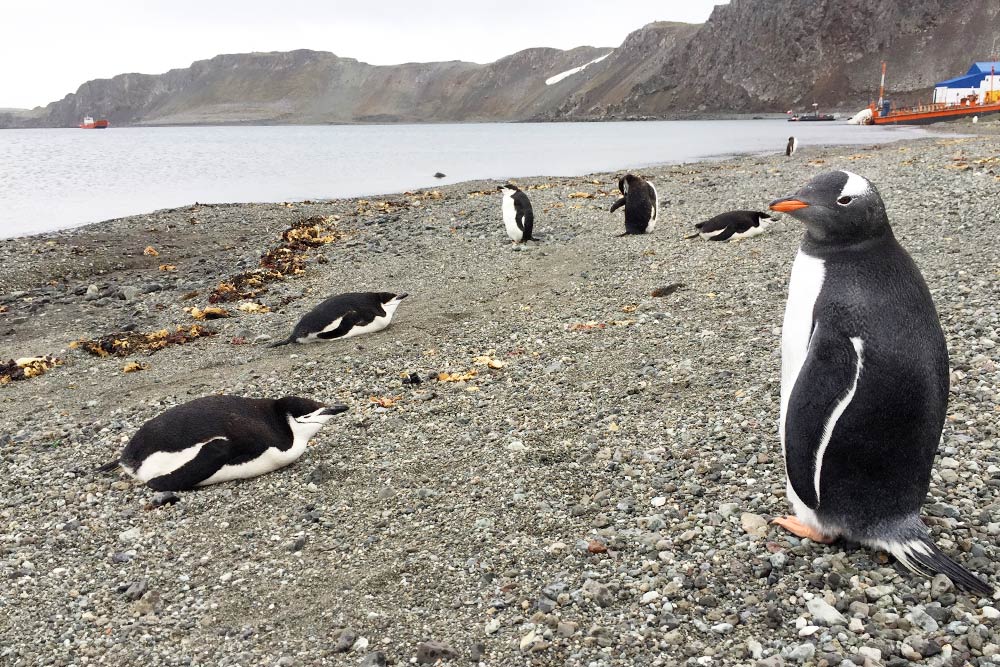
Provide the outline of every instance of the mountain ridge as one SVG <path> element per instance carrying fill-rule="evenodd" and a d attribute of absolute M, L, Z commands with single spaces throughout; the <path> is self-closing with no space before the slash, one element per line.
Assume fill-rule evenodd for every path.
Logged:
<path fill-rule="evenodd" d="M 635 30 L 617 47 L 529 48 L 483 65 L 459 60 L 379 66 L 324 51 L 306 50 L 220 55 L 157 75 L 130 73 L 88 81 L 62 99 L 30 111 L 0 111 L 0 127 L 74 127 L 85 114 L 109 119 L 113 125 L 264 124 L 597 120 L 681 117 L 692 114 L 758 113 L 810 108 L 813 101 L 825 108 L 852 112 L 867 104 L 876 90 L 880 61 L 889 63 L 889 92 L 896 102 L 927 101 L 934 82 L 963 73 L 971 61 L 985 59 L 1000 32 L 1000 3 L 990 0 L 735 0 L 716 6 L 705 24 L 655 22 Z M 546 79 L 589 63 L 588 67 L 548 86 Z"/>

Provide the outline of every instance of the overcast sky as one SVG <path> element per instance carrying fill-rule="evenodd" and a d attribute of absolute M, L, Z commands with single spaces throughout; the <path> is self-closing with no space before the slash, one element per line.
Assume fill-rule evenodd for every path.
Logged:
<path fill-rule="evenodd" d="M 321 50 L 379 65 L 418 61 L 461 60 L 486 63 L 527 47 L 618 46 L 628 33 L 654 20 L 702 23 L 709 17 L 713 6 L 729 0 L 583 0 L 556 2 L 543 0 L 495 2 L 411 0 L 98 0 L 94 2 L 55 0 L 0 0 L 0 107 L 30 108 L 58 100 L 92 78 L 106 78 L 125 72 L 160 73 L 223 53 L 303 49 Z"/>

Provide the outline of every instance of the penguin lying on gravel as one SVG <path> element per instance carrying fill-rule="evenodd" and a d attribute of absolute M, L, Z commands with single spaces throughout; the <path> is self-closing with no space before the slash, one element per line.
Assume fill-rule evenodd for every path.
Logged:
<path fill-rule="evenodd" d="M 723 213 L 707 220 L 695 224 L 696 233 L 685 238 L 692 239 L 699 236 L 706 240 L 718 241 L 737 240 L 743 238 L 755 236 L 763 232 L 772 220 L 771 216 L 763 212 L 748 210 L 739 210 Z"/>
<path fill-rule="evenodd" d="M 180 491 L 227 481 L 254 477 L 290 464 L 301 456 L 309 440 L 335 415 L 348 410 L 344 405 L 327 406 L 309 399 L 291 396 L 279 399 L 252 399 L 227 395 L 203 397 L 171 408 L 142 425 L 123 450 L 120 457 L 98 469 L 103 473 L 120 466 L 130 475 L 158 491 Z"/>
<path fill-rule="evenodd" d="M 507 234 L 512 241 L 516 243 L 532 240 L 532 234 L 534 218 L 530 201 L 526 194 L 515 185 L 509 183 L 496 187 L 502 194 L 501 208 Z"/>
<path fill-rule="evenodd" d="M 612 205 L 609 212 L 613 212 L 620 207 L 625 206 L 625 231 L 622 236 L 627 235 L 649 233 L 655 228 L 658 212 L 658 201 L 656 189 L 653 185 L 642 178 L 631 174 L 627 174 L 619 179 L 619 189 L 623 196 Z"/>
<path fill-rule="evenodd" d="M 387 292 L 369 292 L 365 293 L 347 293 L 329 298 L 315 307 L 299 320 L 288 338 L 273 343 L 268 347 L 276 347 L 292 343 L 308 343 L 326 341 L 339 338 L 347 338 L 379 331 L 389 326 L 395 311 L 401 301 L 408 295 L 404 293 L 398 294 Z"/>
<path fill-rule="evenodd" d="M 906 568 L 920 574 L 944 573 L 957 585 L 982 595 L 992 594 L 992 587 L 946 556 L 931 539 L 918 513 L 929 489 L 932 466 L 945 419 L 949 388 L 949 361 L 946 343 L 929 290 L 913 260 L 894 238 L 880 194 L 868 180 L 851 172 L 837 171 L 819 174 L 793 196 L 776 200 L 769 207 L 805 222 L 805 235 L 793 265 L 782 333 L 782 359 L 779 425 L 787 478 L 787 496 L 796 515 L 774 521 L 799 536 L 826 543 L 839 536 L 892 553 Z"/>

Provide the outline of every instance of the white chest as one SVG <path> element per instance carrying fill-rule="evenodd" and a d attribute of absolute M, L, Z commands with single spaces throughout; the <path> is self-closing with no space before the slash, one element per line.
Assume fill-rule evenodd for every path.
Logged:
<path fill-rule="evenodd" d="M 502 214 L 507 234 L 513 241 L 520 241 L 523 236 L 522 230 L 518 228 L 516 221 L 516 212 L 514 202 L 512 197 L 505 194 L 502 198 Z"/>
<path fill-rule="evenodd" d="M 250 461 L 234 465 L 230 464 L 224 465 L 215 473 L 197 485 L 204 486 L 239 479 L 249 479 L 286 466 L 298 459 L 304 452 L 310 439 L 321 428 L 321 424 L 299 424 L 290 419 L 288 420 L 293 432 L 293 445 L 285 451 L 275 447 L 270 447 L 259 456 Z"/>
<path fill-rule="evenodd" d="M 824 261 L 806 254 L 800 249 L 793 264 L 782 331 L 781 349 L 782 353 L 781 376 L 780 431 L 783 449 L 785 417 L 792 389 L 806 359 L 813 326 L 813 315 L 814 307 L 823 285 L 825 276 Z"/>
<path fill-rule="evenodd" d="M 646 233 L 650 233 L 654 230 L 657 221 L 659 204 L 658 195 L 656 190 L 652 183 L 648 183 L 652 193 L 653 198 L 652 205 L 651 216 L 646 229 Z"/>

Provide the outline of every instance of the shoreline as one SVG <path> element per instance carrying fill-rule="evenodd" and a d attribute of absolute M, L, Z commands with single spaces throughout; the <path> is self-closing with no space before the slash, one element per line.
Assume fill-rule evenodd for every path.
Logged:
<path fill-rule="evenodd" d="M 311 203 L 191 205 L 0 242 L 0 359 L 51 354 L 65 362 L 39 377 L 0 386 L 0 576 L 10 584 L 0 596 L 0 659 L 16 667 L 42 663 L 306 665 L 353 665 L 379 651 L 394 665 L 409 664 L 429 639 L 444 643 L 461 658 L 491 665 L 669 665 L 703 658 L 702 664 L 877 663 L 918 659 L 935 666 L 962 660 L 986 665 L 1000 634 L 984 601 L 898 570 L 874 550 L 801 542 L 766 523 L 787 510 L 777 426 L 781 313 L 801 227 L 786 217 L 758 237 L 728 244 L 683 240 L 695 223 L 726 209 L 757 208 L 793 192 L 821 170 L 847 168 L 871 178 L 884 197 L 893 229 L 927 279 L 947 336 L 953 372 L 949 416 L 924 515 L 941 549 L 997 584 L 999 505 L 995 494 L 1000 459 L 1000 306 L 995 299 L 1000 136 L 910 139 L 876 146 L 804 147 L 793 157 L 752 155 L 648 168 L 664 208 L 654 234 L 621 239 L 622 217 L 606 210 L 618 196 L 612 173 L 516 179 L 532 200 L 542 242 L 512 247 L 503 231 L 494 181 L 474 181 L 394 194 Z M 299 462 L 262 477 L 185 493 L 175 505 L 152 508 L 152 492 L 122 476 L 95 476 L 89 471 L 115 455 L 140 424 L 172 405 L 212 393 L 270 396 L 296 394 L 351 406 L 317 435 Z M 307 309 L 330 294 L 356 290 L 397 290 L 411 293 L 385 332 L 328 344 L 268 349 Z M 200 322 L 184 309 L 205 307 L 218 285 L 255 268 L 291 224 L 316 218 L 337 240 L 301 253 L 303 273 L 269 283 L 253 300 L 271 312 L 245 312 L 225 302 L 234 317 Z M 67 345 L 116 332 L 150 332 L 197 323 L 217 334 L 148 354 L 99 358 Z M 678 282 L 685 286 L 668 297 L 651 297 L 652 290 Z M 437 374 L 473 372 L 466 382 L 436 381 Z M 424 379 L 420 385 L 402 384 L 410 372 Z M 126 374 L 130 360 L 147 368 Z"/>
<path fill-rule="evenodd" d="M 714 155 L 700 156 L 657 162 L 636 161 L 618 171 L 661 168 L 689 164 L 707 163 L 748 156 L 765 157 L 776 153 L 770 150 L 725 151 Z M 307 197 L 303 198 L 269 199 L 262 201 L 246 201 L 218 202 L 205 205 L 226 205 L 243 204 L 252 205 L 285 203 L 298 203 L 309 201 L 320 203 L 352 199 L 398 196 L 403 191 L 389 192 L 374 190 L 368 193 L 352 194 L 340 197 Z M 54 232 L 76 229 L 89 225 L 145 215 L 164 213 L 194 205 L 188 202 L 136 212 L 87 222 L 76 223 L 69 226 L 45 231 L 19 233 L 6 239 L 28 238 Z M 546 173 L 512 177 L 527 180 L 542 178 L 575 178 L 593 174 L 603 174 L 612 173 L 608 168 L 599 170 L 568 173 Z M 890 142 L 881 142 L 875 139 L 870 142 L 858 143 L 827 143 L 809 144 L 815 150 L 827 150 L 839 147 L 874 145 L 914 140 L 905 136 Z M 909 127 L 890 127 L 888 131 L 902 134 L 915 130 L 925 134 L 925 138 L 934 138 L 942 123 L 933 126 L 917 128 Z M 986 123 L 979 125 L 979 134 L 983 134 L 1000 131 L 1000 121 L 992 124 Z M 445 185 L 435 183 L 409 189 L 413 190 L 441 188 Z M 447 182 L 448 186 L 481 180 L 477 177 L 456 182 Z M 944 134 L 962 131 L 950 127 Z M 778 120 L 777 117 L 762 120 Z"/>

